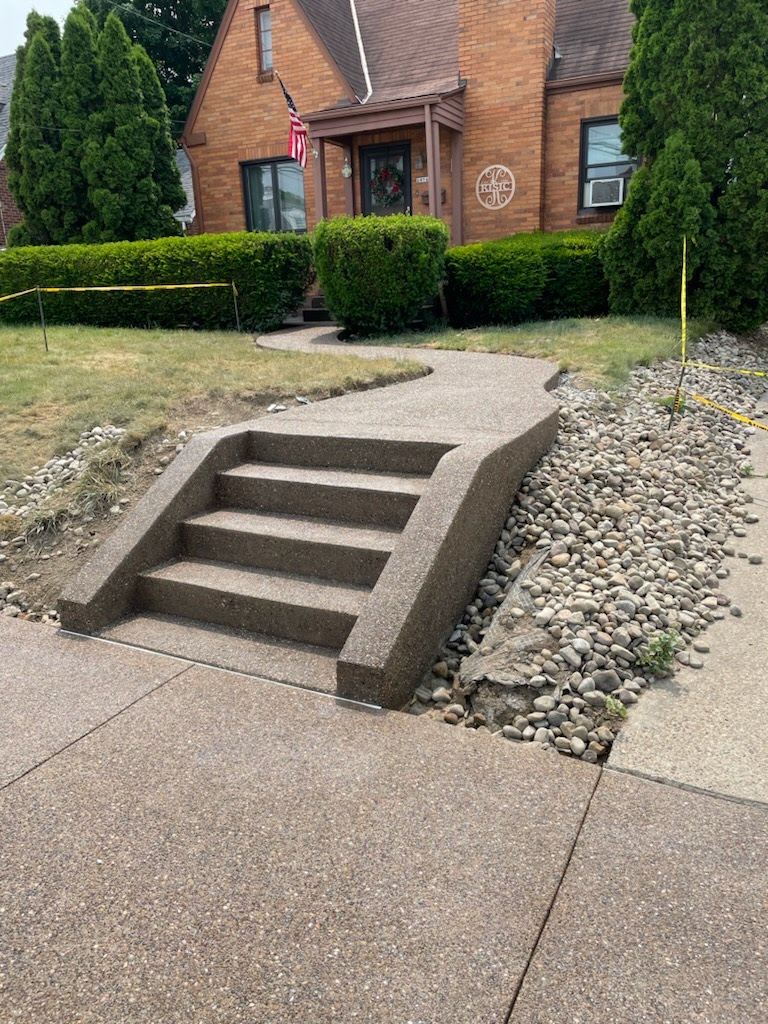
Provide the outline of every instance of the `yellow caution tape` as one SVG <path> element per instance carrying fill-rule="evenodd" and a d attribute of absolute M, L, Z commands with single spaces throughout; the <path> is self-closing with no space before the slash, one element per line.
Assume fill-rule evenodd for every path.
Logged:
<path fill-rule="evenodd" d="M 222 288 L 233 289 L 233 283 L 208 283 L 204 284 L 188 284 L 141 286 L 104 286 L 82 287 L 47 287 L 38 289 L 43 293 L 84 292 L 143 291 L 212 288 Z"/>
<path fill-rule="evenodd" d="M 768 425 L 759 422 L 718 404 L 711 400 L 690 392 L 690 397 L 703 404 L 714 408 L 730 416 L 739 421 L 756 428 L 766 431 L 768 431 Z"/>
<path fill-rule="evenodd" d="M 764 378 L 768 377 L 768 371 L 761 371 L 738 368 L 731 368 L 716 366 L 704 363 L 689 363 L 687 362 L 683 364 L 685 368 L 694 369 L 702 369 L 715 372 L 732 373 L 755 376 Z"/>
<path fill-rule="evenodd" d="M 0 303 L 16 298 L 31 294 L 37 290 L 35 289 L 27 289 L 27 290 L 1 297 L 0 298 Z"/>

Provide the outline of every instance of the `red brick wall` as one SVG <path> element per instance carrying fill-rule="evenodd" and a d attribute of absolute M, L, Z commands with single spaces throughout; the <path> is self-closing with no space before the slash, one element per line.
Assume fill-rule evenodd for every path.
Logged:
<path fill-rule="evenodd" d="M 620 84 L 577 91 L 554 91 L 549 93 L 547 100 L 544 230 L 555 231 L 579 227 L 605 227 L 612 222 L 614 213 L 578 216 L 581 126 L 582 119 L 617 115 L 623 95 Z"/>
<path fill-rule="evenodd" d="M 459 0 L 459 64 L 461 76 L 467 79 L 465 118 L 464 200 L 464 235 L 467 242 L 500 237 L 519 231 L 529 231 L 540 227 L 542 220 L 546 73 L 554 42 L 555 0 Z M 488 210 L 479 203 L 475 191 L 478 175 L 491 164 L 502 164 L 512 171 L 516 180 L 516 192 L 511 202 L 501 210 Z"/>
<path fill-rule="evenodd" d="M 7 167 L 4 161 L 0 161 L 0 248 L 5 248 L 7 244 L 7 234 L 14 227 L 22 223 L 23 218 L 8 188 L 7 179 Z"/>
<path fill-rule="evenodd" d="M 286 156 L 289 124 L 287 108 L 277 79 L 260 82 L 254 9 L 264 4 L 262 0 L 240 0 L 198 113 L 186 134 L 205 133 L 206 145 L 190 146 L 190 155 L 197 168 L 199 187 L 196 206 L 206 232 L 243 230 L 246 226 L 240 162 Z M 294 0 L 271 0 L 274 54 L 274 62 L 301 113 L 333 105 L 345 95 L 345 88 L 315 38 L 298 15 Z M 327 166 L 330 211 L 334 213 L 344 212 L 341 150 L 327 146 Z M 305 194 L 309 227 L 315 224 L 315 162 L 310 152 L 305 178 Z"/>

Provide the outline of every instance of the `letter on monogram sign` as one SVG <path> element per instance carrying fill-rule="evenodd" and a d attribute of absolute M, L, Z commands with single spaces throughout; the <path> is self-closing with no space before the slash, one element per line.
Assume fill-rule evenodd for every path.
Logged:
<path fill-rule="evenodd" d="M 507 206 L 514 197 L 516 186 L 515 177 L 510 169 L 502 165 L 491 165 L 481 172 L 476 182 L 476 194 L 480 203 L 487 208 L 493 210 L 500 210 Z"/>

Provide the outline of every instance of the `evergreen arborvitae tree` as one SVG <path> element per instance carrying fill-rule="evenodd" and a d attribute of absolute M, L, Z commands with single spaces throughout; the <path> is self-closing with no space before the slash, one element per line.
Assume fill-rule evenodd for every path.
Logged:
<path fill-rule="evenodd" d="M 760 0 L 633 0 L 632 9 L 638 18 L 621 119 L 625 151 L 641 153 L 647 165 L 632 181 L 626 206 L 617 218 L 606 245 L 606 265 L 615 309 L 667 313 L 677 308 L 683 234 L 692 236 L 690 295 L 692 311 L 737 329 L 751 328 L 768 318 L 768 61 L 768 6 Z M 676 253 L 678 281 L 672 271 Z"/>
<path fill-rule="evenodd" d="M 98 39 L 97 64 L 99 79 L 98 109 L 89 119 L 83 157 L 83 167 L 88 185 L 88 197 L 94 212 L 92 218 L 84 227 L 83 236 L 86 241 L 138 240 L 158 237 L 170 233 L 178 234 L 180 229 L 175 221 L 169 223 L 166 206 L 162 202 L 161 191 L 153 176 L 157 138 L 156 125 L 143 109 L 143 96 L 132 45 L 119 18 L 110 14 Z"/>
<path fill-rule="evenodd" d="M 13 141 L 9 171 L 9 186 L 24 217 L 24 224 L 11 238 L 11 243 L 48 244 L 62 240 L 62 183 L 59 157 L 61 144 L 60 71 L 44 32 L 38 29 L 32 37 L 23 56 L 23 73 L 21 93 L 12 109 L 13 127 Z"/>
<path fill-rule="evenodd" d="M 27 186 L 22 155 L 27 138 L 22 139 L 23 128 L 44 124 L 30 108 L 25 99 L 25 71 L 27 55 L 34 37 L 39 33 L 49 45 L 54 64 L 58 66 L 60 51 L 60 37 L 58 23 L 52 18 L 39 15 L 35 10 L 28 15 L 24 42 L 17 50 L 14 88 L 11 95 L 9 132 L 4 157 L 9 173 L 8 184 L 20 209 L 24 214 L 22 192 Z M 25 223 L 10 231 L 9 245 L 29 244 L 33 241 L 31 231 Z M 49 136 L 53 134 L 50 129 L 58 126 L 49 120 L 48 125 Z"/>
<path fill-rule="evenodd" d="M 72 242 L 81 240 L 85 224 L 93 220 L 94 215 L 88 195 L 88 184 L 82 166 L 87 124 L 97 108 L 99 83 L 96 56 L 96 21 L 87 9 L 81 5 L 72 10 L 65 23 L 62 41 L 61 76 L 61 100 L 62 122 L 61 167 L 64 211 L 62 241 Z"/>
<path fill-rule="evenodd" d="M 159 196 L 168 224 L 167 234 L 177 233 L 173 213 L 185 205 L 186 197 L 175 156 L 176 148 L 171 139 L 169 113 L 164 93 L 154 65 L 143 47 L 134 45 L 134 57 L 143 99 L 143 107 L 150 121 L 154 139 L 153 148 L 154 163 L 153 176 L 159 190 Z"/>
<path fill-rule="evenodd" d="M 168 105 L 174 139 L 180 135 L 227 4 L 226 0 L 154 0 L 151 4 L 144 0 L 123 0 L 118 9 L 110 0 L 82 0 L 96 17 L 101 27 L 112 11 L 120 17 L 133 42 L 142 45 L 149 55 L 159 75 Z"/>

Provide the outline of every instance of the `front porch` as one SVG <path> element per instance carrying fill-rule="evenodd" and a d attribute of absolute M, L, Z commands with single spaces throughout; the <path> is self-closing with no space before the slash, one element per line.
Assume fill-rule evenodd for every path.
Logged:
<path fill-rule="evenodd" d="M 450 229 L 452 245 L 463 242 L 463 193 L 464 89 L 460 88 L 448 94 L 427 96 L 417 99 L 326 109 L 307 114 L 310 141 L 317 154 L 315 165 L 316 220 L 343 213 L 352 216 L 363 213 L 427 213 L 446 222 Z M 394 168 L 397 189 L 378 203 L 370 183 L 381 167 Z M 335 147 L 341 159 L 341 172 L 337 160 L 329 161 L 329 147 Z M 329 180 L 330 163 L 341 176 L 341 182 Z"/>

